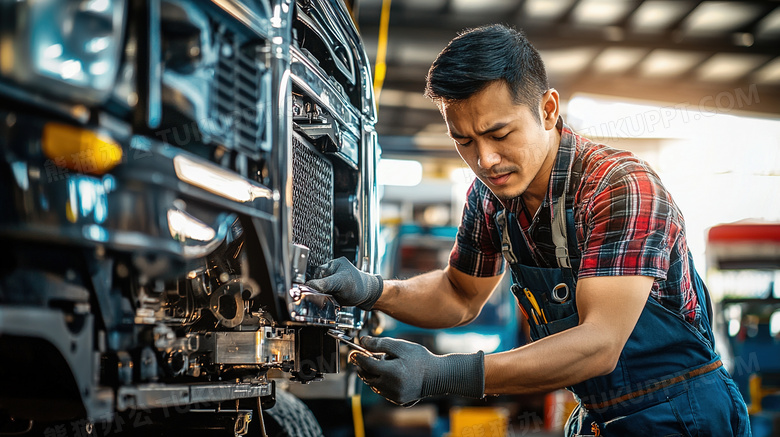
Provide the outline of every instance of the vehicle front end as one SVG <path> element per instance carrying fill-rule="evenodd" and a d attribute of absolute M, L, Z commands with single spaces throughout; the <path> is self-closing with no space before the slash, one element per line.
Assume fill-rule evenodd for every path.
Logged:
<path fill-rule="evenodd" d="M 340 370 L 339 344 L 326 331 L 336 328 L 353 334 L 363 328 L 366 314 L 302 285 L 315 266 L 342 255 L 369 272 L 376 269 L 376 194 L 373 171 L 378 155 L 374 125 L 376 119 L 367 60 L 354 25 L 341 2 L 268 0 L 189 2 L 177 0 L 54 0 L 0 2 L 0 233 L 3 248 L 0 269 L 0 417 L 0 426 L 12 432 L 37 423 L 83 420 L 85 424 L 111 423 L 139 412 L 184 407 L 187 412 L 217 412 L 226 401 L 235 406 L 229 420 L 238 435 L 245 432 L 256 399 L 271 403 L 276 391 L 269 370 L 281 370 L 300 382 L 315 381 Z"/>

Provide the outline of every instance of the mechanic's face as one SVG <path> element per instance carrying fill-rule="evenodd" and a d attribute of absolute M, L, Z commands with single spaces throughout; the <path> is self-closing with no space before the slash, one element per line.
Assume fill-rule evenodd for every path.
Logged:
<path fill-rule="evenodd" d="M 460 155 L 476 175 L 499 199 L 508 200 L 524 194 L 544 197 L 557 150 L 559 138 L 555 125 L 558 115 L 558 95 L 556 90 L 548 90 L 542 98 L 542 104 L 533 110 L 539 112 L 541 123 L 528 106 L 515 104 L 508 86 L 504 81 L 496 81 L 466 100 L 441 103 L 441 109 L 450 134 Z"/>

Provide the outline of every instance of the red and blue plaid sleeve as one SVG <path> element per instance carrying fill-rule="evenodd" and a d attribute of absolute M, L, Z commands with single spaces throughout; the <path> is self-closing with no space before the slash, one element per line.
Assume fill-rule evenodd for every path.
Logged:
<path fill-rule="evenodd" d="M 579 277 L 637 275 L 665 279 L 670 266 L 670 257 L 675 238 L 679 233 L 680 217 L 671 197 L 655 174 L 644 163 L 628 158 L 617 161 L 608 161 L 599 168 L 589 174 L 585 184 L 592 184 L 593 190 L 584 190 L 582 195 L 590 197 L 582 211 L 584 242 Z"/>
<path fill-rule="evenodd" d="M 691 283 L 691 275 L 683 216 L 659 178 L 644 162 L 627 153 L 619 159 L 595 160 L 599 165 L 587 171 L 580 194 L 580 206 L 577 222 L 581 223 L 582 258 L 578 277 L 633 275 L 655 277 L 651 295 L 663 305 L 693 323 L 699 319 L 701 310 L 695 290 Z M 607 152 L 608 148 L 595 148 L 598 153 Z M 623 153 L 619 152 L 611 157 L 616 158 Z"/>

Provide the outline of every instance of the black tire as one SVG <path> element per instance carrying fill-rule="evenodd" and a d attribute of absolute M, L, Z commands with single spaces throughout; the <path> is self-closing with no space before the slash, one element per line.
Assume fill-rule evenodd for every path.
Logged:
<path fill-rule="evenodd" d="M 269 437 L 324 437 L 323 432 L 312 411 L 299 399 L 286 391 L 278 390 L 276 393 L 276 403 L 274 407 L 263 412 L 263 418 L 266 432 Z"/>

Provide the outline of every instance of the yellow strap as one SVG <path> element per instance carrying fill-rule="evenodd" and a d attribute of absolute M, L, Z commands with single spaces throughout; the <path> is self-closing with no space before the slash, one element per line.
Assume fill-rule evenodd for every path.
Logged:
<path fill-rule="evenodd" d="M 383 0 L 380 21 L 380 25 L 378 38 L 377 53 L 375 64 L 374 84 L 373 84 L 376 102 L 378 102 L 383 85 L 386 73 L 386 55 L 388 42 L 389 24 L 391 0 Z"/>
<path fill-rule="evenodd" d="M 362 413 L 361 398 L 362 397 L 358 394 L 351 396 L 354 431 L 354 437 L 365 437 L 365 431 Z"/>

